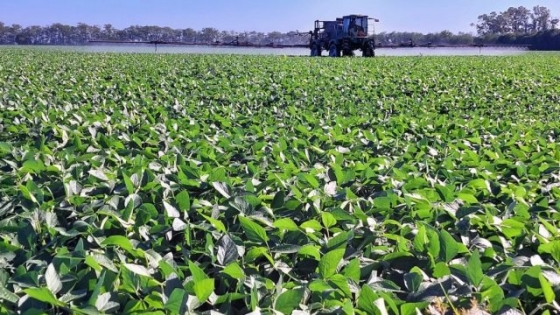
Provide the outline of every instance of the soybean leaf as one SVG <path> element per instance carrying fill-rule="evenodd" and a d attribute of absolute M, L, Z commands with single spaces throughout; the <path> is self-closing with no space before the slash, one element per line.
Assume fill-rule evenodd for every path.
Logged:
<path fill-rule="evenodd" d="M 139 275 L 151 278 L 152 276 L 146 267 L 136 264 L 123 263 L 124 267 L 136 274 Z"/>
<path fill-rule="evenodd" d="M 433 272 L 433 276 L 436 278 L 442 278 L 447 276 L 451 274 L 450 268 L 449 268 L 447 264 L 443 262 L 438 262 L 434 267 Z"/>
<path fill-rule="evenodd" d="M 360 263 L 358 259 L 354 259 L 345 267 L 344 272 L 344 276 L 356 282 L 357 283 L 359 283 L 361 276 L 361 274 Z"/>
<path fill-rule="evenodd" d="M 48 288 L 30 288 L 22 290 L 28 295 L 28 296 L 34 299 L 51 305 L 61 307 L 59 306 L 64 306 L 64 304 L 58 300 Z"/>
<path fill-rule="evenodd" d="M 178 210 L 173 206 L 167 202 L 165 201 L 163 201 L 163 203 L 166 213 L 169 218 L 180 218 L 180 214 Z"/>
<path fill-rule="evenodd" d="M 217 259 L 219 264 L 223 266 L 228 265 L 233 262 L 239 257 L 239 253 L 236 245 L 228 234 L 225 234 L 217 243 L 218 248 L 217 253 Z"/>
<path fill-rule="evenodd" d="M 304 289 L 290 289 L 283 293 L 276 299 L 275 304 L 275 310 L 287 315 L 291 314 L 297 308 L 301 302 L 304 294 Z"/>
<path fill-rule="evenodd" d="M 281 219 L 276 220 L 273 222 L 273 226 L 281 230 L 292 231 L 297 231 L 300 229 L 299 228 L 292 219 L 288 218 L 283 218 Z"/>
<path fill-rule="evenodd" d="M 111 293 L 110 292 L 106 292 L 104 293 L 99 295 L 95 303 L 95 306 L 99 311 L 104 312 L 111 312 L 111 310 L 114 310 L 119 308 L 120 304 L 113 301 L 110 301 L 111 297 Z"/>
<path fill-rule="evenodd" d="M 336 220 L 332 214 L 327 212 L 323 212 L 321 215 L 323 226 L 328 229 L 329 228 L 336 225 L 337 221 Z"/>
<path fill-rule="evenodd" d="M 165 309 L 170 311 L 173 314 L 180 314 L 184 313 L 184 306 L 186 301 L 185 300 L 186 290 L 177 288 L 172 291 L 172 292 L 167 301 L 165 304 Z"/>
<path fill-rule="evenodd" d="M 522 234 L 525 227 L 526 226 L 522 223 L 514 219 L 506 219 L 504 220 L 503 220 L 500 226 L 504 235 L 510 239 L 514 238 Z"/>
<path fill-rule="evenodd" d="M 190 210 L 191 203 L 189 194 L 186 190 L 182 190 L 175 198 L 176 202 L 179 207 L 180 210 L 186 212 Z"/>
<path fill-rule="evenodd" d="M 7 301 L 11 303 L 17 303 L 19 299 L 19 296 L 5 288 L 4 286 L 0 286 L 0 300 L 4 300 Z"/>
<path fill-rule="evenodd" d="M 214 291 L 214 279 L 203 279 L 201 280 L 195 281 L 194 287 L 193 288 L 197 297 L 199 301 L 206 301 Z"/>
<path fill-rule="evenodd" d="M 539 274 L 539 279 L 545 298 L 546 302 L 550 304 L 554 301 L 555 301 L 556 296 L 554 291 L 549 281 L 545 278 L 543 274 Z"/>
<path fill-rule="evenodd" d="M 189 261 L 188 263 L 189 269 L 192 275 L 195 282 L 201 282 L 201 281 L 209 278 L 207 274 L 205 273 L 203 269 L 202 269 L 192 261 Z"/>
<path fill-rule="evenodd" d="M 247 218 L 240 216 L 239 219 L 242 227 L 246 234 L 248 239 L 254 242 L 265 243 L 269 240 L 268 236 L 264 228 L 259 225 L 251 220 Z"/>
<path fill-rule="evenodd" d="M 423 278 L 423 277 L 422 273 L 414 270 L 414 267 L 413 270 L 410 272 L 404 275 L 404 278 L 405 284 L 407 288 L 410 292 L 415 293 L 417 292 L 422 282 Z"/>
<path fill-rule="evenodd" d="M 345 247 L 341 248 L 335 249 L 326 253 L 320 260 L 318 268 L 319 268 L 319 273 L 323 279 L 328 278 L 334 275 L 337 271 L 338 266 L 342 259 L 345 253 L 346 249 Z"/>
<path fill-rule="evenodd" d="M 468 261 L 466 268 L 466 275 L 469 282 L 472 286 L 478 287 L 482 281 L 484 276 L 481 263 L 480 256 L 478 250 L 475 250 L 471 255 Z"/>
<path fill-rule="evenodd" d="M 358 303 L 358 308 L 363 311 L 367 314 L 376 314 L 378 313 L 377 308 L 375 305 L 375 301 L 379 298 L 378 297 L 373 290 L 369 285 L 364 285 L 361 289 L 359 294 Z"/>
<path fill-rule="evenodd" d="M 56 270 L 55 269 L 53 264 L 49 264 L 45 273 L 45 276 L 47 287 L 55 296 L 62 288 L 62 283 L 60 279 Z"/>
<path fill-rule="evenodd" d="M 449 262 L 458 254 L 459 248 L 458 244 L 455 240 L 447 231 L 444 230 L 440 232 L 440 247 L 441 245 L 440 254 L 440 259 L 445 262 Z"/>
<path fill-rule="evenodd" d="M 223 196 L 228 199 L 231 198 L 231 195 L 228 187 L 227 184 L 226 184 L 222 182 L 213 182 L 212 184 L 215 189 Z"/>
<path fill-rule="evenodd" d="M 225 268 L 224 268 L 223 272 L 231 277 L 235 279 L 241 279 L 246 276 L 243 270 L 236 262 L 230 264 Z"/>

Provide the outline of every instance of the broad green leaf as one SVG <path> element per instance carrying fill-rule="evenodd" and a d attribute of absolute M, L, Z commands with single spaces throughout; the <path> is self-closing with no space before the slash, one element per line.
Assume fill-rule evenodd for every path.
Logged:
<path fill-rule="evenodd" d="M 183 307 L 184 309 L 186 290 L 177 288 L 172 291 L 172 292 L 167 301 L 165 304 L 165 309 L 169 311 L 173 314 L 179 314 L 184 312 Z"/>
<path fill-rule="evenodd" d="M 504 219 L 500 225 L 502 232 L 507 237 L 510 239 L 514 238 L 522 234 L 524 230 L 525 226 L 524 224 L 514 219 Z"/>
<path fill-rule="evenodd" d="M 275 309 L 283 314 L 290 315 L 294 310 L 298 308 L 299 305 L 302 300 L 304 293 L 304 289 L 291 289 L 284 292 L 276 299 L 275 304 Z"/>
<path fill-rule="evenodd" d="M 341 248 L 335 249 L 328 252 L 320 259 L 319 264 L 319 273 L 322 277 L 324 279 L 328 278 L 334 275 L 337 271 L 338 266 L 344 256 L 346 249 L 345 247 Z"/>
<path fill-rule="evenodd" d="M 540 280 L 540 276 L 542 275 L 542 268 L 539 266 L 533 266 L 526 271 L 521 277 L 520 282 L 527 291 L 530 294 L 534 297 L 542 297 L 544 293 L 543 286 Z"/>
<path fill-rule="evenodd" d="M 328 283 L 323 280 L 319 279 L 316 279 L 309 284 L 309 289 L 313 292 L 318 292 L 322 293 L 327 292 L 334 290 L 335 289 L 328 284 Z"/>
<path fill-rule="evenodd" d="M 375 307 L 375 302 L 378 298 L 378 296 L 369 285 L 365 284 L 367 285 L 363 285 L 360 291 L 358 299 L 357 307 L 368 314 L 378 314 L 378 310 L 376 306 Z"/>
<path fill-rule="evenodd" d="M 188 212 L 190 209 L 190 205 L 191 205 L 189 193 L 185 190 L 183 190 L 178 194 L 176 195 L 175 200 L 180 210 L 184 212 Z"/>
<path fill-rule="evenodd" d="M 471 187 L 478 190 L 487 190 L 488 185 L 486 180 L 482 179 L 478 178 L 480 179 L 475 179 L 469 182 L 467 186 Z"/>
<path fill-rule="evenodd" d="M 345 277 L 349 278 L 357 283 L 359 283 L 361 276 L 361 272 L 360 263 L 358 259 L 354 259 L 347 264 L 349 265 L 346 265 L 343 272 Z"/>
<path fill-rule="evenodd" d="M 127 189 L 129 195 L 133 194 L 135 191 L 135 187 L 132 181 L 128 175 L 123 172 L 122 173 L 123 180 Z"/>
<path fill-rule="evenodd" d="M 421 311 L 425 309 L 429 304 L 428 302 L 419 302 L 417 303 L 405 303 L 400 306 L 401 311 L 400 315 L 415 315 L 423 313 Z"/>
<path fill-rule="evenodd" d="M 320 223 L 316 220 L 310 220 L 301 224 L 300 227 L 302 229 L 307 233 L 312 233 L 317 232 L 322 230 L 322 227 Z"/>
<path fill-rule="evenodd" d="M 320 260 L 321 255 L 320 250 L 321 249 L 317 246 L 311 245 L 304 245 L 298 252 L 298 254 L 306 256 L 310 256 L 316 259 L 316 260 Z"/>
<path fill-rule="evenodd" d="M 329 228 L 335 226 L 337 223 L 336 219 L 334 217 L 331 213 L 325 212 L 324 211 L 321 215 L 323 226 L 328 229 Z"/>
<path fill-rule="evenodd" d="M 439 279 L 447 276 L 451 274 L 450 268 L 449 268 L 447 264 L 443 262 L 438 262 L 434 267 L 433 271 L 433 275 L 434 277 Z"/>
<path fill-rule="evenodd" d="M 245 261 L 246 262 L 250 263 L 254 261 L 258 258 L 262 256 L 264 256 L 271 264 L 275 264 L 275 262 L 268 252 L 268 249 L 265 247 L 254 247 L 248 251 L 244 257 Z"/>
<path fill-rule="evenodd" d="M 545 253 L 549 254 L 553 257 L 556 262 L 560 262 L 560 241 L 556 240 L 543 244 L 541 244 L 538 248 L 539 253 Z"/>
<path fill-rule="evenodd" d="M 209 278 L 207 274 L 205 273 L 203 269 L 202 269 L 192 261 L 189 261 L 188 263 L 189 269 L 192 275 L 195 282 L 201 282 L 201 281 Z"/>
<path fill-rule="evenodd" d="M 132 244 L 128 238 L 123 236 L 118 235 L 114 235 L 107 238 L 103 241 L 102 241 L 101 245 L 106 246 L 117 246 L 127 251 L 128 252 L 135 252 L 135 250 Z"/>
<path fill-rule="evenodd" d="M 100 254 L 93 254 L 92 256 L 98 264 L 111 271 L 115 273 L 118 273 L 118 270 L 113 261 L 108 258 L 107 256 Z M 86 263 L 87 261 L 87 256 L 86 258 Z"/>
<path fill-rule="evenodd" d="M 87 255 L 84 262 L 93 269 L 98 272 L 100 272 L 104 269 L 103 268 L 93 257 L 94 256 Z"/>
<path fill-rule="evenodd" d="M 414 293 L 417 292 L 423 280 L 423 275 L 421 271 L 416 267 L 412 268 L 411 272 L 407 273 L 404 275 L 404 279 L 405 285 L 409 291 Z"/>
<path fill-rule="evenodd" d="M 319 183 L 315 177 L 316 176 L 314 176 L 310 174 L 305 174 L 304 177 L 307 182 L 315 189 L 319 188 L 320 184 Z"/>
<path fill-rule="evenodd" d="M 459 247 L 457 243 L 453 237 L 447 231 L 443 230 L 439 234 L 441 250 L 440 251 L 440 259 L 445 262 L 449 262 L 457 255 L 459 251 Z"/>
<path fill-rule="evenodd" d="M 283 191 L 280 191 L 275 194 L 271 204 L 271 207 L 276 210 L 281 208 L 284 206 L 286 195 Z"/>
<path fill-rule="evenodd" d="M 214 279 L 203 279 L 201 280 L 195 281 L 194 288 L 193 286 L 196 295 L 200 302 L 201 301 L 206 301 L 214 291 Z"/>
<path fill-rule="evenodd" d="M 414 250 L 415 250 L 420 253 L 423 253 L 425 249 L 425 245 L 429 242 L 425 226 L 421 224 L 418 228 L 418 231 L 414 238 L 413 242 Z"/>
<path fill-rule="evenodd" d="M 442 201 L 447 202 L 453 202 L 454 200 L 454 194 L 453 190 L 452 190 L 446 186 L 444 186 L 437 184 L 439 185 L 435 185 L 436 190 L 438 194 L 439 194 Z"/>
<path fill-rule="evenodd" d="M 227 232 L 225 225 L 219 220 L 205 215 L 201 214 L 207 221 L 211 223 L 214 228 L 220 232 L 225 233 Z"/>
<path fill-rule="evenodd" d="M 283 218 L 281 219 L 276 220 L 273 222 L 273 226 L 281 230 L 290 231 L 297 231 L 300 229 L 299 228 L 292 219 L 288 218 Z"/>
<path fill-rule="evenodd" d="M 437 231 L 434 229 L 430 228 L 428 229 L 427 230 L 428 244 L 427 248 L 430 255 L 435 258 L 439 256 L 441 248 L 439 235 Z"/>
<path fill-rule="evenodd" d="M 377 197 L 379 198 L 375 198 L 373 202 L 374 203 L 374 207 L 380 210 L 390 210 L 391 208 L 391 198 L 387 197 Z"/>
<path fill-rule="evenodd" d="M 243 279 L 245 276 L 245 274 L 243 270 L 236 262 L 229 264 L 228 266 L 224 268 L 223 272 L 228 275 L 235 279 Z"/>
<path fill-rule="evenodd" d="M 23 162 L 21 170 L 23 172 L 28 172 L 38 174 L 42 172 L 46 169 L 44 163 L 40 160 L 27 160 Z"/>
<path fill-rule="evenodd" d="M 345 247 L 348 241 L 352 238 L 354 234 L 351 232 L 342 231 L 335 236 L 331 238 L 327 241 L 327 250 L 330 250 L 343 246 Z"/>
<path fill-rule="evenodd" d="M 33 202 L 34 203 L 38 203 L 38 202 L 35 196 L 31 193 L 27 187 L 23 185 L 19 185 L 19 189 L 21 192 L 24 198 L 25 198 Z"/>
<path fill-rule="evenodd" d="M 458 193 L 457 196 L 460 199 L 468 203 L 473 204 L 478 204 L 479 202 L 475 196 L 471 194 L 465 193 Z"/>
<path fill-rule="evenodd" d="M 471 255 L 468 261 L 466 268 L 466 275 L 469 283 L 476 287 L 480 285 L 484 276 L 481 263 L 480 256 L 478 250 L 475 250 Z"/>
<path fill-rule="evenodd" d="M 505 298 L 504 292 L 498 283 L 494 280 L 488 277 L 484 277 L 481 288 L 482 298 L 484 300 L 488 300 L 489 302 L 488 308 L 489 308 L 491 312 L 495 313 L 499 311 L 503 307 L 504 303 L 504 296 Z"/>
<path fill-rule="evenodd" d="M 53 306 L 57 306 L 59 307 L 64 306 L 64 303 L 60 302 L 48 288 L 29 288 L 23 290 L 28 296 L 36 300 L 49 304 Z"/>
<path fill-rule="evenodd" d="M 345 297 L 350 298 L 352 297 L 352 293 L 348 284 L 348 282 L 347 278 L 343 275 L 339 274 L 334 274 L 328 281 L 328 283 L 332 285 L 332 287 L 333 287 L 339 290 L 343 293 Z"/>
<path fill-rule="evenodd" d="M 259 225 L 251 220 L 247 218 L 241 216 L 238 217 L 242 227 L 246 234 L 249 240 L 254 242 L 265 243 L 269 241 L 268 236 L 264 228 Z"/>
<path fill-rule="evenodd" d="M 555 301 L 556 296 L 554 291 L 549 281 L 545 278 L 543 274 L 539 274 L 539 279 L 545 298 L 546 302 L 550 304 L 554 301 Z"/>

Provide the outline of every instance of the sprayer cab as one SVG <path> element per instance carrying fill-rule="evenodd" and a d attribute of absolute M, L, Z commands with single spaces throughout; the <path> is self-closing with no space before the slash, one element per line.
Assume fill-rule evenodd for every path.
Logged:
<path fill-rule="evenodd" d="M 329 51 L 329 56 L 335 57 L 342 56 L 350 56 L 354 55 L 354 50 L 362 49 L 362 55 L 366 57 L 373 57 L 375 54 L 374 23 L 380 21 L 374 18 L 370 18 L 365 15 L 347 15 L 332 21 L 315 21 L 315 26 L 312 37 L 310 41 L 311 56 L 320 56 L 323 50 Z"/>

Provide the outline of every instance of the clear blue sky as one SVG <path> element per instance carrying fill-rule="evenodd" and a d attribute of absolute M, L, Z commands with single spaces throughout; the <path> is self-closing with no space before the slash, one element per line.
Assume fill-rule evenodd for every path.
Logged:
<path fill-rule="evenodd" d="M 403 31 L 436 32 L 444 30 L 470 32 L 476 31 L 469 25 L 477 20 L 478 15 L 495 11 L 505 11 L 508 7 L 522 5 L 531 9 L 536 5 L 546 6 L 552 11 L 553 17 L 560 17 L 560 0 L 527 0 L 523 1 L 511 0 L 427 0 L 422 1 L 408 0 L 233 0 L 51 0 L 0 0 L 0 20 L 6 24 L 37 25 L 43 26 L 58 22 L 74 25 L 80 22 L 102 26 L 108 23 L 119 29 L 132 25 L 148 25 L 169 26 L 173 28 L 191 28 L 199 30 L 205 27 L 213 27 L 221 30 L 270 32 L 275 30 L 284 32 L 292 30 L 306 31 L 312 29 L 314 19 L 330 20 L 338 16 L 355 13 L 373 16 L 381 20 L 376 27 L 377 32 L 388 31 Z"/>

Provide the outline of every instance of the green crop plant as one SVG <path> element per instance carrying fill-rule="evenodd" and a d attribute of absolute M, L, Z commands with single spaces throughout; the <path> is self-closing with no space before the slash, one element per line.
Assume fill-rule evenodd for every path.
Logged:
<path fill-rule="evenodd" d="M 0 312 L 8 314 L 70 313 L 79 314 L 174 314 L 215 312 L 225 314 L 410 314 L 438 309 L 459 313 L 474 306 L 486 312 L 558 313 L 560 290 L 560 122 L 559 56 L 531 54 L 505 57 L 381 57 L 373 59 L 253 56 L 78 53 L 17 48 L 0 48 Z"/>

